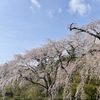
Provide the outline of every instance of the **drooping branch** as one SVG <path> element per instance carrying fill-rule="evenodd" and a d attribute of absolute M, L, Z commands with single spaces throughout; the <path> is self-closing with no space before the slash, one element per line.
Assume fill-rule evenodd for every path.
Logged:
<path fill-rule="evenodd" d="M 32 78 L 24 76 L 23 76 L 21 71 L 19 69 L 19 73 L 21 77 L 30 82 L 33 84 L 35 84 L 43 87 L 43 88 L 47 89 L 48 88 L 44 85 L 36 81 L 36 83 L 33 79 L 32 81 Z M 42 77 L 42 79 L 43 79 L 43 78 Z"/>
<path fill-rule="evenodd" d="M 75 23 L 70 24 L 70 28 L 69 26 L 70 31 L 75 30 L 80 31 L 78 32 L 83 32 L 88 33 L 88 34 L 97 38 L 100 40 L 100 36 L 99 32 L 96 31 L 96 29 L 90 29 L 92 30 L 90 31 L 85 29 L 81 28 L 79 28 L 72 25 Z M 97 34 L 92 33 L 91 31 L 93 31 Z"/>
<path fill-rule="evenodd" d="M 34 84 L 41 86 L 46 89 L 48 88 L 44 85 L 40 83 L 33 81 L 32 78 L 24 77 L 22 78 L 24 78 L 28 81 Z"/>

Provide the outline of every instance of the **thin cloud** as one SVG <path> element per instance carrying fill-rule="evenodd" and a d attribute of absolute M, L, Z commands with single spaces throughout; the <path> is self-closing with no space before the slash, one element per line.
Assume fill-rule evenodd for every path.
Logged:
<path fill-rule="evenodd" d="M 61 13 L 62 11 L 61 7 L 60 9 L 59 7 L 58 13 Z"/>
<path fill-rule="evenodd" d="M 42 7 L 41 6 L 37 1 L 38 0 L 31 0 L 32 4 L 36 6 L 38 8 Z"/>
<path fill-rule="evenodd" d="M 36 12 L 33 7 L 28 8 L 31 10 L 33 14 L 36 13 Z"/>
<path fill-rule="evenodd" d="M 84 15 L 91 10 L 91 6 L 90 5 L 85 3 L 84 0 L 70 0 L 69 5 L 69 10 L 67 10 L 71 13 L 77 13 L 82 16 Z"/>
<path fill-rule="evenodd" d="M 53 18 L 53 16 L 54 10 L 52 9 L 47 10 L 46 13 L 50 16 L 48 17 Z"/>

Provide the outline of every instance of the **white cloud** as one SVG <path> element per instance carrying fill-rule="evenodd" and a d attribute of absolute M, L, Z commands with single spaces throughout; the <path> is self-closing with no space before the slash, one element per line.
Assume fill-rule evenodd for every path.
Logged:
<path fill-rule="evenodd" d="M 38 0 L 31 0 L 32 4 L 39 8 L 42 6 L 36 1 Z"/>
<path fill-rule="evenodd" d="M 33 7 L 28 8 L 31 10 L 33 14 L 36 13 L 36 12 Z"/>
<path fill-rule="evenodd" d="M 91 6 L 90 5 L 85 3 L 84 0 L 70 0 L 69 5 L 69 10 L 67 10 L 71 13 L 77 13 L 82 16 L 84 15 L 91 10 Z"/>
<path fill-rule="evenodd" d="M 52 9 L 47 10 L 46 13 L 50 16 L 48 17 L 53 18 L 53 16 L 54 10 Z"/>
<path fill-rule="evenodd" d="M 60 9 L 59 7 L 58 13 L 61 13 L 62 11 L 61 7 Z"/>

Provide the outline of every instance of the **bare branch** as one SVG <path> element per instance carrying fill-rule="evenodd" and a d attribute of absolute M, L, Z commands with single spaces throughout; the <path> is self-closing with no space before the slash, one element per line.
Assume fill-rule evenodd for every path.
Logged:
<path fill-rule="evenodd" d="M 82 28 L 79 28 L 72 25 L 75 23 L 71 23 L 73 24 L 70 24 L 70 31 L 75 30 L 82 32 L 88 33 L 88 34 L 97 38 L 100 40 L 100 35 L 94 28 L 93 31 L 94 31 L 98 34 L 93 34 L 92 32 Z"/>

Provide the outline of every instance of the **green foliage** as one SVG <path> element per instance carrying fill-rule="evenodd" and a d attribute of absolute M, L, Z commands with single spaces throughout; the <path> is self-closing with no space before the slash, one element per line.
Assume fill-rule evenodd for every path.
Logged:
<path fill-rule="evenodd" d="M 93 76 L 95 77 L 89 78 L 91 77 L 91 73 L 89 73 L 84 87 L 85 94 L 86 100 L 99 100 L 97 98 L 98 94 L 97 96 L 97 90 L 100 85 L 100 79 L 99 81 L 98 76 Z M 77 87 L 81 81 L 81 79 L 80 75 L 79 70 L 75 71 L 74 71 L 71 76 L 70 84 L 71 90 L 71 96 L 73 100 L 75 100 L 75 95 L 77 88 Z"/>
<path fill-rule="evenodd" d="M 33 85 L 29 83 L 30 84 L 27 84 L 22 87 L 20 87 L 16 84 L 12 87 L 8 87 L 6 88 L 5 99 L 3 100 L 47 100 L 46 93 L 46 92 L 43 88 L 36 85 Z M 0 96 L 0 100 L 2 100 L 2 96 Z"/>
<path fill-rule="evenodd" d="M 76 60 L 78 58 L 74 56 L 73 57 L 67 56 L 61 56 L 61 60 L 64 61 L 71 61 L 71 62 Z"/>
<path fill-rule="evenodd" d="M 66 56 L 61 56 L 61 60 L 63 61 L 67 61 L 68 59 L 68 57 Z"/>
<path fill-rule="evenodd" d="M 89 100 L 98 100 L 97 97 L 97 90 L 100 85 L 100 79 L 99 81 L 98 76 L 95 76 L 91 78 L 93 79 L 90 78 L 91 74 L 90 72 L 89 74 L 84 88 L 86 96 L 86 99 Z"/>
<path fill-rule="evenodd" d="M 71 85 L 70 83 L 71 87 L 71 94 L 72 98 L 74 98 L 77 88 L 78 84 L 80 83 L 81 79 L 79 72 L 80 71 L 73 71 L 71 78 Z"/>
<path fill-rule="evenodd" d="M 27 84 L 22 87 L 19 87 L 16 83 L 13 87 L 11 86 L 6 88 L 6 92 L 4 100 L 48 100 L 48 97 L 46 95 L 46 89 L 45 91 L 42 87 L 35 85 L 33 85 L 29 83 L 30 84 Z M 63 87 L 59 87 L 59 89 L 57 95 L 56 95 L 54 100 L 64 100 L 62 99 L 63 97 Z M 0 100 L 2 100 L 2 96 L 0 96 Z"/>
<path fill-rule="evenodd" d="M 89 100 L 96 100 L 97 88 L 97 87 L 92 84 L 87 84 L 84 88 L 86 95 L 86 99 Z"/>
<path fill-rule="evenodd" d="M 59 88 L 57 92 L 58 92 L 56 95 L 56 96 L 54 100 L 63 100 L 63 92 L 64 88 L 61 86 L 59 86 Z"/>

